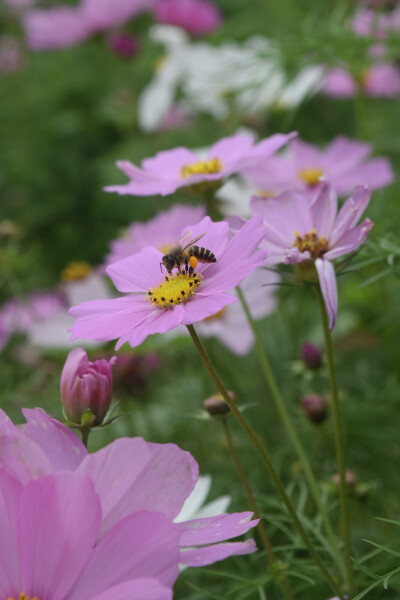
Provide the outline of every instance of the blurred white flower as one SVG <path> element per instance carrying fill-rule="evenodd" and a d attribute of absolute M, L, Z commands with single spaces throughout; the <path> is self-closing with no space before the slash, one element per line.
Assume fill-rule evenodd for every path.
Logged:
<path fill-rule="evenodd" d="M 181 511 L 174 520 L 174 522 L 179 523 L 190 520 L 196 519 L 213 517 L 226 512 L 231 501 L 231 497 L 227 495 L 222 496 L 215 500 L 207 504 L 204 503 L 209 493 L 211 487 L 212 479 L 208 474 L 203 476 L 200 476 L 192 492 L 183 505 Z"/>

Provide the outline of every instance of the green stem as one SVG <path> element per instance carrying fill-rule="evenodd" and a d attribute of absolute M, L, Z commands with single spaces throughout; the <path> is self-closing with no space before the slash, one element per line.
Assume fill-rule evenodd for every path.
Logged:
<path fill-rule="evenodd" d="M 343 577 L 345 576 L 346 571 L 329 518 L 321 501 L 320 496 L 319 488 L 302 444 L 293 425 L 288 411 L 279 390 L 255 322 L 251 315 L 250 311 L 241 289 L 237 287 L 238 296 L 254 335 L 257 352 L 263 373 L 276 407 L 278 411 L 301 464 L 311 493 L 317 507 L 322 518 L 326 532 L 332 551 L 332 555 Z"/>
<path fill-rule="evenodd" d="M 276 564 L 277 562 L 267 531 L 261 518 L 261 514 L 248 481 L 246 474 L 235 447 L 226 416 L 221 419 L 229 451 L 233 461 L 240 480 L 243 486 L 249 506 L 254 513 L 254 516 L 260 520 L 257 526 L 260 538 L 265 549 L 269 560 L 272 564 Z M 284 595 L 287 600 L 293 600 L 293 596 L 286 580 L 282 578 L 279 582 L 282 588 Z"/>
<path fill-rule="evenodd" d="M 89 435 L 90 431 L 90 428 L 84 427 L 83 426 L 81 430 L 82 442 L 87 449 Z"/>
<path fill-rule="evenodd" d="M 332 589 L 341 599 L 343 598 L 337 585 L 332 578 L 315 549 L 297 514 L 293 505 L 265 449 L 259 440 L 256 434 L 237 407 L 228 392 L 214 368 L 192 324 L 186 326 L 190 334 L 202 361 L 215 385 L 233 414 L 257 452 L 266 468 L 304 543 L 310 554 L 316 563 L 324 577 Z"/>
<path fill-rule="evenodd" d="M 332 343 L 329 327 L 328 318 L 320 286 L 316 286 L 320 309 L 322 325 L 325 341 L 326 357 L 328 366 L 334 418 L 334 428 L 336 452 L 340 482 L 340 497 L 341 509 L 342 535 L 345 548 L 346 580 L 349 592 L 352 594 L 354 588 L 354 584 L 351 553 L 350 523 L 347 496 L 347 488 L 345 468 L 343 438 L 341 424 L 340 409 L 338 393 L 334 367 Z"/>

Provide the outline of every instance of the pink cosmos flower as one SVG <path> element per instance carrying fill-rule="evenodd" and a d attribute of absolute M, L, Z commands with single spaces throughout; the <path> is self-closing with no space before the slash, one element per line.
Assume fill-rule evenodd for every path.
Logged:
<path fill-rule="evenodd" d="M 91 479 L 101 504 L 101 523 L 97 525 L 95 535 L 99 547 L 116 529 L 123 529 L 127 519 L 155 513 L 172 523 L 178 516 L 186 500 L 193 490 L 198 479 L 198 465 L 191 455 L 172 444 L 161 444 L 147 443 L 141 438 L 121 438 L 95 453 L 89 455 L 77 435 L 40 409 L 24 409 L 23 413 L 27 421 L 25 425 L 15 426 L 4 412 L 0 410 L 0 469 L 25 486 L 32 480 L 39 480 L 49 474 L 74 472 Z M 255 551 L 255 541 L 225 542 L 230 539 L 242 535 L 257 524 L 259 520 L 251 520 L 252 513 L 222 514 L 182 521 L 174 525 L 180 551 L 179 562 L 188 566 L 202 566 L 216 562 L 229 556 L 247 554 Z M 163 557 L 168 565 L 177 565 L 178 557 Z M 132 538 L 132 542 L 137 549 L 133 553 L 133 563 L 142 543 Z M 143 570 L 142 576 L 156 576 L 164 584 L 157 572 Z M 160 560 L 155 560 L 154 568 L 159 570 L 161 557 L 157 555 Z M 151 536 L 148 544 L 161 543 L 161 536 L 157 543 Z M 113 562 L 113 569 L 120 558 L 118 553 Z M 154 532 L 156 539 L 160 532 L 156 528 Z M 166 551 L 160 547 L 160 555 Z"/>
<path fill-rule="evenodd" d="M 261 165 L 247 169 L 245 175 L 255 189 L 266 190 L 266 196 L 290 190 L 308 193 L 312 196 L 322 185 L 321 181 L 328 182 L 339 195 L 351 193 L 355 186 L 362 184 L 367 185 L 372 189 L 377 189 L 391 183 L 394 179 L 394 174 L 389 160 L 383 157 L 368 159 L 372 151 L 371 145 L 357 140 L 352 140 L 344 136 L 338 136 L 332 140 L 324 150 L 298 139 L 291 141 L 288 151 L 285 155 L 273 157 L 265 161 Z"/>
<path fill-rule="evenodd" d="M 363 8 L 357 12 L 352 23 L 352 28 L 354 32 L 363 37 L 374 37 L 378 39 L 385 39 L 391 31 L 400 31 L 400 7 L 396 6 L 392 11 L 380 13 L 368 8 Z"/>
<path fill-rule="evenodd" d="M 397 97 L 400 93 L 400 69 L 391 63 L 382 63 L 373 65 L 366 71 L 363 74 L 359 84 L 345 68 L 336 68 L 331 70 L 328 74 L 320 90 L 324 94 L 337 98 L 350 98 L 355 97 L 361 90 L 365 95 L 373 97 Z"/>
<path fill-rule="evenodd" d="M 80 5 L 75 7 L 65 6 L 60 6 L 49 9 L 38 9 L 27 11 L 23 21 L 28 45 L 34 50 L 46 50 L 56 48 L 61 48 L 75 45 L 87 39 L 98 32 L 117 26 L 146 10 L 150 10 L 153 5 L 153 0 L 82 0 Z"/>
<path fill-rule="evenodd" d="M 184 228 L 197 224 L 205 215 L 205 209 L 201 206 L 194 207 L 185 205 L 175 204 L 168 210 L 158 212 L 156 216 L 146 222 L 134 222 L 129 226 L 127 234 L 122 238 L 112 242 L 110 254 L 106 257 L 105 261 L 107 265 L 114 263 L 130 255 L 138 252 L 150 244 L 156 247 L 164 254 L 172 247 L 176 245 L 181 235 Z"/>
<path fill-rule="evenodd" d="M 102 520 L 102 506 L 89 475 L 73 472 L 65 472 L 43 476 L 24 485 L 2 469 L 0 473 L 0 527 L 2 534 L 2 543 L 0 549 L 0 597 L 12 599 L 25 598 L 56 598 L 60 600 L 143 600 L 172 600 L 171 588 L 178 575 L 178 547 L 179 533 L 170 521 L 162 514 L 143 511 L 130 515 L 118 523 L 96 544 Z"/>
<path fill-rule="evenodd" d="M 80 424 L 82 415 L 86 410 L 90 410 L 95 417 L 94 425 L 101 425 L 110 407 L 112 398 L 112 366 L 116 361 L 116 357 L 112 357 L 110 360 L 100 359 L 93 362 L 89 361 L 86 352 L 81 348 L 76 348 L 69 353 L 63 368 L 60 384 L 61 400 L 66 417 L 72 422 Z"/>
<path fill-rule="evenodd" d="M 154 16 L 157 21 L 164 24 L 175 25 L 184 29 L 190 33 L 196 35 L 204 35 L 218 28 L 221 24 L 222 20 L 220 12 L 217 6 L 207 0 L 158 0 L 154 9 Z"/>
<path fill-rule="evenodd" d="M 171 275 L 159 272 L 163 253 L 153 247 L 146 247 L 142 251 L 109 266 L 107 272 L 119 291 L 128 294 L 117 299 L 88 302 L 72 308 L 70 312 L 76 320 L 71 330 L 73 340 L 80 337 L 102 341 L 118 339 L 117 349 L 127 342 L 133 347 L 140 345 L 150 334 L 163 333 L 180 325 L 190 325 L 212 315 L 237 300 L 226 292 L 237 285 L 258 266 L 262 264 L 266 253 L 255 251 L 264 234 L 261 217 L 252 219 L 229 241 L 229 227 L 226 222 L 214 223 L 206 216 L 200 223 L 191 228 L 190 236 L 205 234 L 201 239 L 201 245 L 213 253 L 217 261 L 211 264 L 200 262 L 194 272 L 175 269 Z"/>
<path fill-rule="evenodd" d="M 109 186 L 104 189 L 109 192 L 116 192 L 123 195 L 127 194 L 145 196 L 157 194 L 166 195 L 173 193 L 181 187 L 191 186 L 206 181 L 218 182 L 248 167 L 259 163 L 272 155 L 296 134 L 276 134 L 255 145 L 253 136 L 238 134 L 220 140 L 211 147 L 206 158 L 201 158 L 187 148 L 179 147 L 158 153 L 155 157 L 142 160 L 142 169 L 127 161 L 117 161 L 117 165 L 130 179 L 129 184 Z"/>
<path fill-rule="evenodd" d="M 201 337 L 216 337 L 232 352 L 240 356 L 248 354 L 254 343 L 254 336 L 241 305 L 237 303 L 228 305 L 215 314 L 198 324 L 197 330 Z M 260 269 L 257 269 L 245 279 L 241 285 L 242 290 L 254 320 L 258 320 L 270 314 L 275 310 L 277 303 L 273 286 L 279 282 L 279 275 L 273 272 Z M 236 295 L 236 290 L 230 291 Z"/>
<path fill-rule="evenodd" d="M 357 225 L 359 219 L 368 205 L 370 198 L 370 191 L 364 186 L 357 187 L 353 196 L 347 200 L 337 214 L 337 198 L 334 190 L 325 184 L 311 203 L 307 197 L 290 192 L 285 193 L 276 198 L 253 197 L 251 203 L 252 213 L 263 216 L 267 230 L 264 241 L 268 254 L 267 263 L 272 264 L 277 263 L 292 264 L 303 263 L 307 271 L 307 280 L 314 280 L 314 275 L 308 267 L 314 265 L 324 299 L 329 320 L 330 329 L 334 328 L 337 311 L 337 289 L 335 271 L 332 260 L 357 249 L 365 240 L 373 225 L 369 219 L 365 219 L 361 224 Z"/>

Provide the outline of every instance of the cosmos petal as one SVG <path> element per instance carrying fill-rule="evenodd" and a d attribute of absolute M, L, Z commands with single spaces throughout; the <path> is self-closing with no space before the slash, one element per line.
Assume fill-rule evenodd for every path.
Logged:
<path fill-rule="evenodd" d="M 324 301 L 328 317 L 330 331 L 334 328 L 336 320 L 338 300 L 337 293 L 337 285 L 335 271 L 333 264 L 328 260 L 316 259 L 315 264 L 318 274 L 320 286 Z"/>

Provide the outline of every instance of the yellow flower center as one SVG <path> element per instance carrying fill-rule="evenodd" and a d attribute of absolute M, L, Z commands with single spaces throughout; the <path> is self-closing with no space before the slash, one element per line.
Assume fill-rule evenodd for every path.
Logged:
<path fill-rule="evenodd" d="M 222 169 L 222 164 L 219 158 L 213 158 L 207 161 L 201 161 L 183 166 L 181 170 L 181 174 L 183 178 L 187 178 L 193 175 L 206 174 L 214 174 L 220 172 Z"/>
<path fill-rule="evenodd" d="M 226 307 L 224 307 L 221 309 L 213 315 L 210 316 L 205 318 L 204 321 L 208 321 L 207 322 L 221 319 L 225 313 L 226 311 Z"/>
<path fill-rule="evenodd" d="M 85 279 L 89 275 L 92 270 L 92 268 L 90 264 L 83 261 L 72 261 L 62 270 L 61 274 L 61 278 L 63 282 L 70 282 Z"/>
<path fill-rule="evenodd" d="M 8 600 L 38 600 L 40 599 L 36 596 L 32 597 L 28 596 L 23 592 L 21 592 L 18 597 L 17 599 L 13 597 L 10 597 L 6 599 Z"/>
<path fill-rule="evenodd" d="M 323 256 L 328 250 L 328 243 L 326 239 L 322 236 L 318 237 L 317 233 L 314 228 L 311 233 L 307 233 L 300 237 L 299 231 L 294 233 L 295 237 L 295 241 L 294 246 L 298 248 L 302 252 L 308 251 L 310 254 L 312 259 L 315 260 Z"/>
<path fill-rule="evenodd" d="M 365 69 L 361 72 L 360 77 L 360 83 L 362 88 L 365 88 L 368 84 L 371 76 L 370 71 L 369 69 Z"/>
<path fill-rule="evenodd" d="M 155 288 L 150 288 L 146 294 L 145 299 L 162 308 L 171 308 L 176 305 L 186 302 L 194 295 L 195 291 L 199 286 L 201 282 L 202 276 L 201 274 L 181 272 L 177 271 L 176 275 L 165 276 L 164 282 Z"/>
<path fill-rule="evenodd" d="M 307 184 L 313 186 L 319 183 L 321 177 L 325 174 L 321 168 L 316 167 L 314 168 L 309 168 L 301 169 L 298 173 L 299 178 Z"/>

